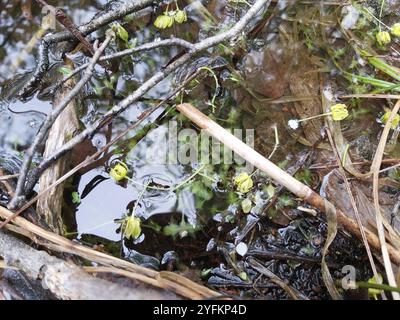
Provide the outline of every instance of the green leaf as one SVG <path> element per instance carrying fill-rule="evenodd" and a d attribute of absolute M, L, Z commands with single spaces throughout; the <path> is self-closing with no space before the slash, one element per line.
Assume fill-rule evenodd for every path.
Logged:
<path fill-rule="evenodd" d="M 272 198 L 275 194 L 275 189 L 273 185 L 271 184 L 270 184 L 266 187 L 266 191 L 267 193 L 269 198 Z"/>
<path fill-rule="evenodd" d="M 119 24 L 114 24 L 113 26 L 113 30 L 115 31 L 117 36 L 126 43 L 127 43 L 129 39 L 129 35 L 126 29 Z"/>
<path fill-rule="evenodd" d="M 167 236 L 175 237 L 178 235 L 188 234 L 192 234 L 196 232 L 197 228 L 192 225 L 187 223 L 183 220 L 182 220 L 180 224 L 176 224 L 172 223 L 165 227 L 164 226 L 163 233 Z"/>
<path fill-rule="evenodd" d="M 59 69 L 58 67 L 58 72 L 66 76 L 70 75 L 72 72 L 72 70 L 70 68 L 66 67 L 60 67 Z"/>
<path fill-rule="evenodd" d="M 81 199 L 79 193 L 77 192 L 72 192 L 71 197 L 72 195 L 72 203 L 75 204 L 79 204 L 81 203 Z"/>
<path fill-rule="evenodd" d="M 252 207 L 252 203 L 250 199 L 247 198 L 243 200 L 241 204 L 243 212 L 247 214 L 248 213 L 250 212 Z"/>

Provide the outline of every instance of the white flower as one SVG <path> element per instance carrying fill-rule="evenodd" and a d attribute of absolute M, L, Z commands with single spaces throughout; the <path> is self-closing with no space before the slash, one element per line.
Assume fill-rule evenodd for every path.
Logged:
<path fill-rule="evenodd" d="M 293 129 L 294 130 L 298 129 L 299 125 L 299 121 L 295 119 L 292 119 L 288 121 L 288 123 L 289 127 Z"/>

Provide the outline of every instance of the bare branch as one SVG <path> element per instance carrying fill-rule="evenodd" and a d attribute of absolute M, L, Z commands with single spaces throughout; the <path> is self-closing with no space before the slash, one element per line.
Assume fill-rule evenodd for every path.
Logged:
<path fill-rule="evenodd" d="M 67 31 L 54 34 L 49 34 L 44 37 L 39 47 L 39 57 L 37 66 L 32 76 L 31 77 L 20 91 L 18 95 L 22 98 L 26 98 L 34 92 L 49 68 L 49 48 L 51 44 L 73 39 L 74 35 Z M 83 35 L 87 35 L 106 25 L 127 15 L 136 12 L 153 4 L 156 0 L 136 0 L 122 5 L 118 8 L 103 14 L 87 23 L 82 26 L 78 27 L 78 31 Z"/>
<path fill-rule="evenodd" d="M 103 56 L 98 61 L 106 61 L 115 59 L 130 55 L 144 51 L 146 51 L 161 47 L 180 46 L 189 50 L 193 50 L 195 45 L 183 39 L 177 38 L 170 38 L 172 39 L 167 39 L 144 44 L 134 48 L 128 49 L 114 53 L 109 55 Z M 60 86 L 60 85 L 88 67 L 89 63 L 86 63 L 74 69 L 71 73 L 66 76 L 60 81 L 52 88 L 53 90 Z"/>
<path fill-rule="evenodd" d="M 194 45 L 194 49 L 188 53 L 185 54 L 165 68 L 159 71 L 141 85 L 137 90 L 111 109 L 99 119 L 89 126 L 78 135 L 73 138 L 58 151 L 45 159 L 43 161 L 38 167 L 36 172 L 40 174 L 47 168 L 49 164 L 58 159 L 75 146 L 83 141 L 90 136 L 97 130 L 110 122 L 119 114 L 128 108 L 142 96 L 153 87 L 168 76 L 177 69 L 182 66 L 194 56 L 202 51 L 234 37 L 241 33 L 250 21 L 252 21 L 257 14 L 265 5 L 269 5 L 270 0 L 257 0 L 253 6 L 248 11 L 237 23 L 236 25 L 227 31 L 215 36 L 206 39 Z M 31 187 L 32 185 L 32 181 L 30 181 Z"/>
<path fill-rule="evenodd" d="M 42 125 L 31 146 L 25 155 L 17 185 L 15 195 L 10 203 L 10 208 L 16 208 L 22 199 L 20 198 L 25 190 L 26 177 L 29 171 L 33 157 L 52 125 L 57 118 L 69 104 L 77 95 L 92 76 L 94 68 L 101 55 L 114 36 L 111 32 L 100 47 L 95 53 L 83 77 L 69 93 L 61 104 L 48 115 L 45 121 Z"/>

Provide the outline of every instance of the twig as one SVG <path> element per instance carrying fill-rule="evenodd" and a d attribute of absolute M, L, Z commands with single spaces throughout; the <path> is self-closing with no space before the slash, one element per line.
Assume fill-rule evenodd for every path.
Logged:
<path fill-rule="evenodd" d="M 8 175 L 0 176 L 0 181 L 4 181 L 16 178 L 20 175 L 19 174 L 16 174 L 12 175 Z"/>
<path fill-rule="evenodd" d="M 182 104 L 176 107 L 180 112 L 203 129 L 210 135 L 223 143 L 227 147 L 235 152 L 240 156 L 264 172 L 274 180 L 305 201 L 323 212 L 327 211 L 326 204 L 329 202 L 311 189 L 274 164 L 250 147 L 227 131 L 198 110 L 189 104 Z M 339 210 L 336 210 L 338 222 L 346 229 L 359 237 L 360 233 L 358 223 Z M 376 250 L 380 250 L 380 243 L 378 237 L 368 229 L 363 229 L 370 245 Z M 396 263 L 400 263 L 400 252 L 388 244 L 388 250 L 391 257 Z"/>
<path fill-rule="evenodd" d="M 91 261 L 107 266 L 112 266 L 135 273 L 143 277 L 138 276 L 135 278 L 148 284 L 156 286 L 164 289 L 168 289 L 179 294 L 186 292 L 182 286 L 169 280 L 159 281 L 155 282 L 154 279 L 158 280 L 160 276 L 158 272 L 120 259 L 87 247 L 67 239 L 50 231 L 45 230 L 21 217 L 15 217 L 14 223 L 26 230 L 57 245 L 57 248 L 63 252 L 74 254 Z M 174 276 L 180 279 L 179 283 L 186 283 L 185 288 L 196 288 L 196 293 L 201 294 L 201 298 L 219 297 L 220 294 L 207 288 L 193 282 L 178 275 Z M 6 208 L 0 206 L 0 217 L 7 219 L 9 218 L 14 214 Z M 1 248 L 1 240 L 0 242 L 0 250 Z"/>
<path fill-rule="evenodd" d="M 215 36 L 206 39 L 194 45 L 194 49 L 185 54 L 165 68 L 159 71 L 149 79 L 142 84 L 138 89 L 118 104 L 113 107 L 99 119 L 89 126 L 79 134 L 73 138 L 59 150 L 50 156 L 43 160 L 41 164 L 36 168 L 35 172 L 40 175 L 43 171 L 47 169 L 49 165 L 62 156 L 67 152 L 93 134 L 96 130 L 110 123 L 115 117 L 128 108 L 144 94 L 178 68 L 182 66 L 194 56 L 202 51 L 228 40 L 238 35 L 266 4 L 269 4 L 270 0 L 257 0 L 256 2 L 240 20 L 236 24 L 236 25 L 227 31 Z M 31 181 L 29 187 L 35 184 L 37 181 Z"/>
<path fill-rule="evenodd" d="M 15 267 L 24 271 L 30 278 L 35 279 L 41 278 L 43 283 L 49 289 L 59 298 L 64 299 L 123 299 L 164 299 L 169 296 L 172 299 L 177 297 L 167 293 L 166 295 L 153 289 L 148 289 L 144 290 L 140 287 L 132 288 L 128 288 L 116 283 L 93 277 L 84 271 L 79 267 L 73 264 L 51 256 L 45 252 L 36 250 L 16 239 L 10 235 L 0 232 L 0 255 L 3 256 L 8 266 Z"/>
<path fill-rule="evenodd" d="M 137 127 L 148 117 L 160 107 L 168 100 L 175 96 L 179 92 L 191 81 L 198 75 L 199 71 L 197 71 L 186 79 L 185 82 L 166 98 L 157 105 L 143 112 L 138 118 L 138 120 L 124 131 L 116 136 L 113 140 L 108 143 L 102 148 L 76 166 L 67 173 L 62 177 L 57 180 L 52 184 L 42 191 L 4 221 L 0 225 L 0 229 L 1 229 L 16 217 L 26 210 L 40 198 L 46 194 L 50 190 L 66 180 L 81 169 L 87 166 L 97 159 L 104 151 L 108 149 L 117 142 L 129 132 Z M 33 188 L 33 184 L 30 186 L 28 185 L 29 188 Z M 37 177 L 32 180 L 36 181 Z M 31 174 L 34 175 L 35 173 Z"/>
<path fill-rule="evenodd" d="M 69 104 L 79 93 L 92 76 L 94 68 L 102 53 L 113 38 L 114 34 L 110 32 L 103 43 L 93 57 L 83 77 L 68 94 L 58 107 L 52 110 L 52 111 L 48 116 L 35 137 L 31 146 L 25 155 L 17 185 L 15 195 L 10 203 L 9 208 L 13 209 L 20 205 L 18 204 L 24 200 L 23 194 L 27 191 L 25 188 L 26 178 L 30 168 L 33 157 L 47 133 L 57 118 Z"/>
<path fill-rule="evenodd" d="M 36 89 L 37 85 L 41 82 L 41 80 L 47 72 L 49 68 L 49 48 L 51 44 L 73 39 L 74 37 L 69 31 L 54 34 L 50 34 L 44 37 L 39 47 L 38 62 L 36 69 L 31 77 L 20 91 L 18 95 L 23 98 L 25 98 L 32 94 Z M 99 17 L 82 26 L 78 27 L 78 31 L 85 36 L 91 33 L 113 21 L 117 20 L 127 15 L 152 5 L 155 1 L 151 0 L 137 0 L 122 5 L 118 8 L 103 14 Z"/>
<path fill-rule="evenodd" d="M 146 51 L 161 47 L 168 46 L 180 46 L 189 50 L 193 49 L 193 44 L 185 40 L 177 38 L 173 38 L 171 39 L 167 39 L 153 42 L 144 44 L 134 48 L 128 49 L 104 56 L 99 59 L 99 61 L 106 61 L 111 60 L 144 51 Z M 54 89 L 58 87 L 62 84 L 80 72 L 88 67 L 89 63 L 86 63 L 78 67 L 73 70 L 53 87 Z"/>
<path fill-rule="evenodd" d="M 271 282 L 273 282 L 283 289 L 292 299 L 297 300 L 308 300 L 308 298 L 302 294 L 302 293 L 286 284 L 285 282 L 272 272 L 265 267 L 259 262 L 255 259 L 251 257 L 247 259 L 247 261 L 252 268 L 270 279 Z"/>
<path fill-rule="evenodd" d="M 57 8 L 55 14 L 57 20 L 75 37 L 79 40 L 92 55 L 94 55 L 95 51 L 92 45 L 88 42 L 75 25 L 72 21 L 61 9 Z M 35 0 L 43 7 L 49 7 L 49 5 L 46 1 L 42 0 Z"/>

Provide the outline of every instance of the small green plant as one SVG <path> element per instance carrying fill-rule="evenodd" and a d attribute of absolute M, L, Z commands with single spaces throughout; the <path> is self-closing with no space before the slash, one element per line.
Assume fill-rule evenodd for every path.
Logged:
<path fill-rule="evenodd" d="M 334 121 L 339 121 L 343 120 L 348 117 L 349 113 L 348 112 L 347 106 L 344 104 L 336 104 L 332 106 L 331 106 L 330 110 L 332 111 L 325 113 L 302 119 L 292 119 L 288 121 L 288 126 L 295 130 L 299 127 L 299 123 L 321 117 L 327 116 L 331 116 Z"/>
<path fill-rule="evenodd" d="M 136 217 L 135 218 L 134 211 L 130 216 L 126 217 L 121 223 L 124 236 L 129 240 L 131 238 L 137 239 L 140 236 L 141 232 L 141 222 L 140 218 Z"/>
<path fill-rule="evenodd" d="M 58 72 L 65 76 L 69 76 L 71 74 L 72 70 L 70 68 L 66 67 L 59 67 L 58 70 Z"/>
<path fill-rule="evenodd" d="M 400 37 L 400 23 L 396 23 L 391 27 L 391 31 L 392 35 L 397 36 L 395 37 Z"/>
<path fill-rule="evenodd" d="M 128 170 L 128 169 L 127 165 L 123 162 L 118 162 L 110 171 L 110 177 L 117 182 L 119 182 L 127 178 Z"/>
<path fill-rule="evenodd" d="M 119 38 L 127 44 L 129 40 L 129 35 L 127 31 L 121 24 L 117 23 L 115 23 L 114 25 L 113 23 L 112 30 L 114 31 L 118 38 Z"/>
<path fill-rule="evenodd" d="M 379 31 L 376 35 L 376 41 L 377 41 L 379 45 L 383 46 L 389 44 L 391 41 L 391 37 L 389 32 L 385 31 Z"/>
<path fill-rule="evenodd" d="M 164 235 L 173 237 L 174 238 L 179 235 L 182 238 L 193 234 L 197 231 L 196 227 L 190 224 L 185 222 L 184 218 L 182 216 L 182 221 L 178 224 L 172 223 L 165 227 L 164 227 L 163 231 Z"/>
<path fill-rule="evenodd" d="M 382 294 L 383 291 L 378 289 L 370 288 L 368 290 L 368 295 L 376 300 L 378 300 L 378 295 Z M 379 274 L 378 273 L 376 278 L 375 276 L 369 279 L 368 282 L 370 284 L 382 284 L 383 282 L 383 277 Z"/>

